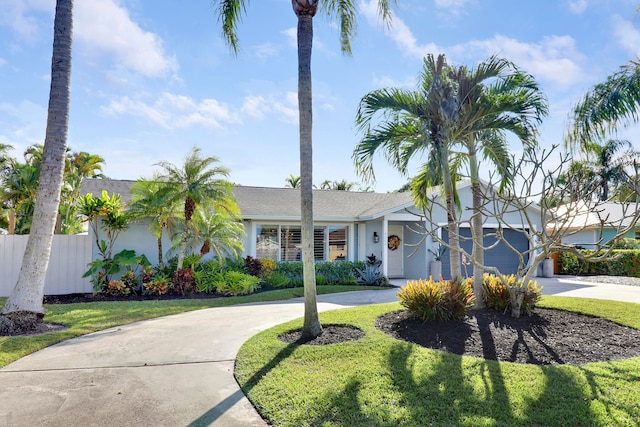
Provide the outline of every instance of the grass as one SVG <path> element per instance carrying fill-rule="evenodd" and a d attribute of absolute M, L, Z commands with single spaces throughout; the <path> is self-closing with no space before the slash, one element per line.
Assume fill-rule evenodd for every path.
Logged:
<path fill-rule="evenodd" d="M 70 304 L 57 304 L 45 305 L 47 313 L 44 319 L 46 322 L 59 323 L 69 327 L 65 330 L 34 336 L 24 336 L 12 337 L 0 336 L 0 368 L 18 359 L 48 346 L 67 339 L 128 323 L 200 309 L 227 306 L 236 304 L 282 300 L 303 296 L 303 288 L 287 288 L 243 296 L 208 299 L 193 299 L 150 301 L 104 302 Z M 317 286 L 317 294 L 324 294 L 360 290 L 383 289 L 379 287 L 353 286 L 341 286 Z M 0 307 L 4 305 L 6 298 L 0 298 Z"/>
<path fill-rule="evenodd" d="M 640 419 L 640 358 L 573 366 L 561 365 L 541 366 L 492 361 L 432 350 L 391 338 L 375 328 L 374 321 L 380 315 L 401 308 L 398 302 L 320 313 L 323 324 L 343 324 L 356 326 L 366 332 L 366 337 L 358 341 L 324 346 L 307 346 L 285 343 L 277 339 L 278 334 L 301 327 L 302 320 L 292 321 L 262 332 L 245 343 L 238 354 L 235 375 L 241 387 L 268 422 L 278 426 L 397 426 L 637 426 Z M 545 296 L 540 307 L 567 309 L 605 318 L 640 329 L 639 305 L 620 302 Z"/>

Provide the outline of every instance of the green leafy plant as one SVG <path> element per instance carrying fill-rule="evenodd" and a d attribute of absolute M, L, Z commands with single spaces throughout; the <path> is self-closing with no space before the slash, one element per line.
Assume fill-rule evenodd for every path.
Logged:
<path fill-rule="evenodd" d="M 377 266 L 367 263 L 364 268 L 365 269 L 355 268 L 355 269 L 358 274 L 358 278 L 357 279 L 358 283 L 365 285 L 377 285 L 386 284 L 386 278 Z"/>
<path fill-rule="evenodd" d="M 290 280 L 285 274 L 275 271 L 270 273 L 268 277 L 264 279 L 266 284 L 274 288 L 283 288 L 289 286 Z"/>
<path fill-rule="evenodd" d="M 157 276 L 153 280 L 143 283 L 144 292 L 150 295 L 164 295 L 169 293 L 170 289 L 170 282 L 168 277 L 162 276 Z"/>
<path fill-rule="evenodd" d="M 514 275 L 505 276 L 506 283 L 499 277 L 485 273 L 483 280 L 483 289 L 484 301 L 487 307 L 506 313 L 511 310 L 513 316 L 518 317 L 523 314 L 528 315 L 532 314 L 535 307 L 542 297 L 542 289 L 538 286 L 537 282 L 529 281 L 526 286 L 522 281 L 518 281 Z"/>
<path fill-rule="evenodd" d="M 432 279 L 426 280 L 421 279 L 408 281 L 406 285 L 399 290 L 398 295 L 400 302 L 413 316 L 424 321 L 435 320 L 450 320 L 462 318 L 472 309 L 475 298 L 471 283 L 467 280 L 434 282 Z"/>
<path fill-rule="evenodd" d="M 261 281 L 259 278 L 248 274 L 236 271 L 226 271 L 216 275 L 215 281 L 214 281 L 217 292 L 223 295 L 232 295 L 230 296 L 244 295 L 252 293 L 258 288 Z"/>
<path fill-rule="evenodd" d="M 434 260 L 437 261 L 441 261 L 443 256 L 446 251 L 446 247 L 442 244 L 438 244 L 436 250 L 428 249 L 428 252 L 432 254 L 434 256 Z"/>

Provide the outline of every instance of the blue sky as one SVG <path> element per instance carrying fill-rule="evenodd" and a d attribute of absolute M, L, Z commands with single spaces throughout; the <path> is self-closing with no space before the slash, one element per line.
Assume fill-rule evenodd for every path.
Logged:
<path fill-rule="evenodd" d="M 238 28 L 241 50 L 235 57 L 224 43 L 211 1 L 127 0 L 75 0 L 71 112 L 68 145 L 74 150 L 99 154 L 106 159 L 105 173 L 116 180 L 150 177 L 160 160 L 179 164 L 192 146 L 199 146 L 206 155 L 217 156 L 231 171 L 231 181 L 243 185 L 283 187 L 288 174 L 299 175 L 298 162 L 296 20 L 289 0 L 253 0 Z M 331 180 L 361 181 L 354 170 L 351 154 L 360 137 L 353 123 L 359 100 L 370 90 L 391 86 L 414 88 L 425 54 L 445 53 L 450 63 L 472 66 L 494 54 L 507 58 L 537 78 L 550 103 L 550 114 L 541 127 L 540 143 L 545 147 L 561 143 L 569 109 L 589 88 L 638 55 L 640 48 L 640 15 L 635 13 L 639 1 L 623 0 L 400 0 L 389 31 L 375 17 L 375 1 L 359 0 L 358 30 L 353 42 L 353 57 L 341 56 L 336 25 L 321 15 L 315 17 L 312 65 L 314 106 L 314 183 Z M 0 142 L 15 146 L 12 156 L 20 158 L 25 148 L 44 141 L 48 97 L 54 0 L 0 0 Z M 393 191 L 407 181 L 379 158 L 374 163 L 377 180 L 371 186 L 380 192 Z M 634 127 L 622 135 L 635 143 L 638 132 Z M 519 151 L 514 141 L 512 151 Z"/>

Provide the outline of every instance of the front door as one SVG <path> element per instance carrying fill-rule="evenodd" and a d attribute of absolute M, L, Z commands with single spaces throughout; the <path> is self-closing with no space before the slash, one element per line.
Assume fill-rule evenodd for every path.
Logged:
<path fill-rule="evenodd" d="M 387 250 L 387 259 L 388 265 L 387 272 L 389 277 L 392 278 L 404 277 L 404 255 L 403 226 L 399 225 L 389 225 L 388 229 Z"/>

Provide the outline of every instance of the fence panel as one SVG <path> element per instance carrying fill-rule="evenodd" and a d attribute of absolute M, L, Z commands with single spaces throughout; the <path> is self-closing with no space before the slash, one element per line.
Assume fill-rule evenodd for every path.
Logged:
<path fill-rule="evenodd" d="M 88 278 L 82 278 L 82 274 L 87 270 L 87 264 L 91 262 L 92 252 L 91 241 L 89 235 L 55 235 L 52 244 L 51 256 L 45 282 L 45 295 L 50 295 L 74 293 L 87 293 L 92 291 L 92 285 Z M 28 235 L 0 235 L 0 296 L 9 296 L 17 280 L 28 238 Z"/>

